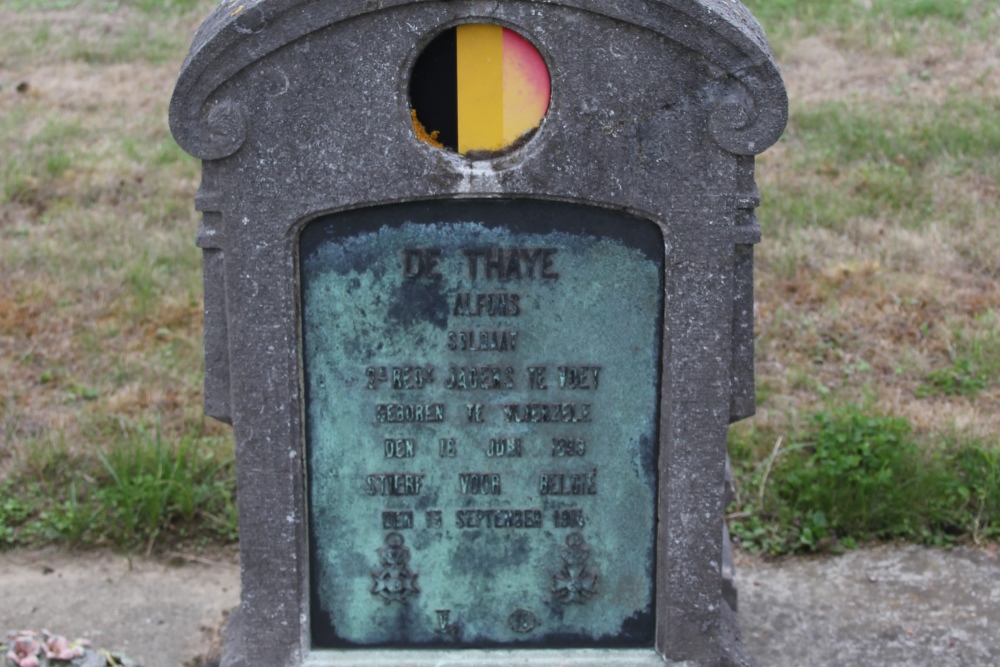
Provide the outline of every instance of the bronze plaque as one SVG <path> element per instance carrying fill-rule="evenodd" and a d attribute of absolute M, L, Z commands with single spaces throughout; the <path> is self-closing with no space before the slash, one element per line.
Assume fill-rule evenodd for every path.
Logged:
<path fill-rule="evenodd" d="M 519 200 L 467 200 L 393 205 L 335 214 L 310 222 L 300 240 L 309 516 L 312 645 L 316 648 L 373 647 L 645 647 L 653 645 L 658 426 L 663 300 L 664 239 L 656 224 L 624 213 L 566 203 Z"/>

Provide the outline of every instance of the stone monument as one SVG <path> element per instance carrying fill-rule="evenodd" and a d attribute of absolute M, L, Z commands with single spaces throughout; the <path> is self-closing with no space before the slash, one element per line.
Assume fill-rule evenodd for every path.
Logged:
<path fill-rule="evenodd" d="M 727 424 L 753 414 L 753 245 L 760 239 L 753 157 L 778 140 L 788 115 L 783 83 L 760 27 L 735 0 L 559 1 L 225 0 L 198 30 L 169 107 L 171 128 L 181 147 L 203 160 L 198 245 L 205 251 L 205 412 L 233 426 L 236 441 L 243 597 L 226 633 L 224 666 L 332 665 L 748 665 L 739 645 L 724 516 Z"/>

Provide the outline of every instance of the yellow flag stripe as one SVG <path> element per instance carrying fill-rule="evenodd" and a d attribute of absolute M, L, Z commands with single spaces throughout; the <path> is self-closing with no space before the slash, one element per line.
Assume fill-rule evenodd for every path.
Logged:
<path fill-rule="evenodd" d="M 503 27 L 495 25 L 468 24 L 457 26 L 458 145 L 458 152 L 462 154 L 475 150 L 499 150 L 505 147 L 503 109 Z"/>

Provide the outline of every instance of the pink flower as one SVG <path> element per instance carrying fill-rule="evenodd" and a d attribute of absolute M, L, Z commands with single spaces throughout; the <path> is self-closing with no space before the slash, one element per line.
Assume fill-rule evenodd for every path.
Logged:
<path fill-rule="evenodd" d="M 12 646 L 6 657 L 12 661 L 19 667 L 39 667 L 38 653 L 40 652 L 41 646 L 38 642 L 34 640 L 35 633 L 23 632 L 18 634 L 15 638 Z"/>
<path fill-rule="evenodd" d="M 13 663 L 16 667 L 40 667 L 40 659 L 42 655 L 50 661 L 68 661 L 85 655 L 85 647 L 91 645 L 85 640 L 78 639 L 71 643 L 65 638 L 43 630 L 44 641 L 38 641 L 38 633 L 31 631 L 21 631 L 8 635 L 12 642 L 6 655 L 6 659 Z"/>
<path fill-rule="evenodd" d="M 72 644 L 63 636 L 54 635 L 46 630 L 42 630 L 45 637 L 45 654 L 48 659 L 67 661 L 84 655 L 84 650 L 81 646 L 79 641 Z"/>

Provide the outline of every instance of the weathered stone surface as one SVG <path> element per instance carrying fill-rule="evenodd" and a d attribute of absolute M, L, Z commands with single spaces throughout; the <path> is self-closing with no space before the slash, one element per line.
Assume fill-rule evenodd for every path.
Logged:
<path fill-rule="evenodd" d="M 309 254 L 298 245 L 315 225 L 348 226 L 345 212 L 404 202 L 479 201 L 486 212 L 497 201 L 571 202 L 609 217 L 599 228 L 651 226 L 662 241 L 656 292 L 663 305 L 658 352 L 645 340 L 636 347 L 657 360 L 658 377 L 625 387 L 645 406 L 650 388 L 657 393 L 638 421 L 624 414 L 619 423 L 626 453 L 643 433 L 656 433 L 655 456 L 642 460 L 632 481 L 622 476 L 622 522 L 640 527 L 636 572 L 642 572 L 654 543 L 652 648 L 601 650 L 600 664 L 654 664 L 665 659 L 712 666 L 739 654 L 723 594 L 723 497 L 727 424 L 753 413 L 752 316 L 752 245 L 759 240 L 752 158 L 779 138 L 788 108 L 780 76 L 758 25 L 739 3 L 726 0 L 503 2 L 225 0 L 199 30 L 171 102 L 171 128 L 182 147 L 205 161 L 197 205 L 205 214 L 197 242 L 206 252 L 206 410 L 234 427 L 238 445 L 243 581 L 241 623 L 234 628 L 226 665 L 351 664 L 345 654 L 322 649 L 313 625 L 318 606 L 335 609 L 343 593 L 322 572 L 352 567 L 359 583 L 351 605 L 379 603 L 397 610 L 447 585 L 417 565 L 418 539 L 401 513 L 380 525 L 382 511 L 410 512 L 402 499 L 417 483 L 401 463 L 378 470 L 339 452 L 376 446 L 378 412 L 366 423 L 327 423 L 313 400 L 321 367 L 343 382 L 360 368 L 403 365 L 403 354 L 367 362 L 360 336 L 335 334 L 343 349 L 328 359 L 323 344 L 309 357 L 310 327 L 319 321 L 360 326 L 363 315 L 311 311 Z M 521 147 L 493 159 L 469 160 L 421 142 L 412 128 L 406 93 L 408 72 L 418 53 L 442 28 L 465 22 L 492 22 L 511 28 L 533 43 L 547 62 L 552 82 L 551 106 L 536 134 Z M 560 549 L 588 550 L 568 575 L 609 619 L 547 637 L 549 646 L 608 646 L 592 640 L 644 603 L 637 596 L 614 612 L 600 600 L 611 563 L 623 558 L 624 537 L 592 536 L 589 522 L 579 544 L 570 529 L 550 527 L 552 570 L 532 574 L 551 603 L 562 568 Z M 439 312 L 417 291 L 383 316 L 399 320 L 410 338 L 428 318 L 428 331 L 455 330 L 447 310 Z M 353 517 L 364 507 L 366 487 L 383 501 L 364 529 L 341 543 L 321 526 L 320 510 Z M 367 658 L 399 665 L 414 658 L 391 645 L 421 645 L 421 629 L 400 634 L 351 634 L 344 641 L 384 647 Z M 369 244 L 370 262 L 332 256 L 316 276 L 354 273 L 371 298 L 378 266 L 391 258 Z M 578 342 L 549 333 L 537 349 L 549 351 L 537 365 L 592 365 Z M 317 497 L 326 487 L 316 468 L 341 465 L 362 475 L 356 496 Z M 428 244 L 474 247 L 476 217 L 447 221 L 448 232 L 421 231 Z M 518 651 L 530 663 L 580 664 L 591 654 L 580 648 L 553 653 Z M 354 388 L 327 388 L 327 406 L 403 405 L 402 399 L 360 402 Z M 633 335 L 625 318 L 610 316 L 596 323 L 609 340 L 627 349 Z M 470 664 L 491 660 L 486 654 L 442 649 L 435 657 Z M 490 228 L 489 235 L 524 234 L 509 243 L 536 243 L 508 221 Z M 474 631 L 468 645 L 515 645 L 499 635 Z M 469 461 L 468 469 L 426 468 L 425 476 L 494 471 Z M 377 225 L 341 235 L 338 248 L 382 229 Z M 513 496 L 526 509 L 539 508 L 524 481 Z M 449 438 L 424 422 L 417 443 Z M 615 273 L 595 259 L 591 285 Z M 476 497 L 468 509 L 506 509 Z M 320 309 L 353 306 L 347 293 Z M 535 423 L 522 439 L 550 437 Z M 496 317 L 483 331 L 514 330 Z M 569 246 L 538 238 L 566 258 Z M 326 555 L 310 553 L 310 529 Z M 348 359 L 350 341 L 360 343 L 357 359 Z M 406 454 L 408 434 L 392 435 Z M 614 522 L 612 511 L 598 518 L 598 526 Z M 458 507 L 447 508 L 456 532 Z M 431 349 L 412 338 L 415 354 Z M 607 372 L 630 367 L 620 359 Z M 603 395 L 595 409 L 615 403 Z M 628 269 L 645 272 L 646 259 Z"/>

